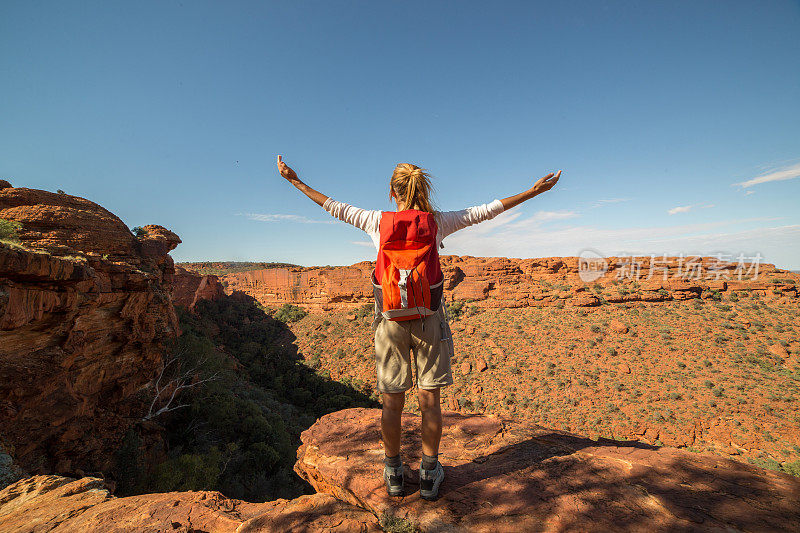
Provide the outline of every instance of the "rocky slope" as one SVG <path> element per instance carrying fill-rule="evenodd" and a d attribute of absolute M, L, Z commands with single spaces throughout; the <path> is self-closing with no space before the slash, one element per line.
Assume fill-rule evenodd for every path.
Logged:
<path fill-rule="evenodd" d="M 118 498 L 109 495 L 99 479 L 40 476 L 23 480 L 0 491 L 0 530 L 11 532 L 50 531 L 207 531 L 211 532 L 378 531 L 380 522 L 403 531 L 457 532 L 582 531 L 612 532 L 741 531 L 800 531 L 800 479 L 710 456 L 628 442 L 587 439 L 527 423 L 489 416 L 445 413 L 445 431 L 440 452 L 447 476 L 436 502 L 426 502 L 419 497 L 417 467 L 419 459 L 418 416 L 404 417 L 405 438 L 402 453 L 407 465 L 407 496 L 389 499 L 383 487 L 379 410 L 349 409 L 324 416 L 304 433 L 295 470 L 318 490 L 316 495 L 256 504 L 229 499 L 216 492 L 177 492 Z"/>
<path fill-rule="evenodd" d="M 141 416 L 142 402 L 147 399 L 147 387 L 162 360 L 162 343 L 179 333 L 170 293 L 175 269 L 168 252 L 181 243 L 177 235 L 158 225 L 145 226 L 141 237 L 136 238 L 119 218 L 91 201 L 79 197 L 26 188 L 2 187 L 0 191 L 0 218 L 20 223 L 18 242 L 0 242 L 0 438 L 21 466 L 31 472 L 107 471 L 111 465 L 111 456 L 126 428 Z"/>
<path fill-rule="evenodd" d="M 482 308 L 513 308 L 533 306 L 562 305 L 589 307 L 607 303 L 642 301 L 682 300 L 701 297 L 708 298 L 719 292 L 745 291 L 760 295 L 773 294 L 789 298 L 797 298 L 798 275 L 752 258 L 739 258 L 621 257 L 603 258 L 595 271 L 600 275 L 587 283 L 581 276 L 588 280 L 589 264 L 581 262 L 578 257 L 563 257 L 520 259 L 443 256 L 441 260 L 445 277 L 445 298 L 449 301 L 470 301 Z M 368 261 L 345 267 L 285 267 L 226 273 L 219 277 L 229 293 L 240 291 L 252 296 L 265 306 L 277 306 L 288 303 L 305 306 L 311 309 L 351 308 L 371 302 L 372 292 L 369 276 L 375 264 Z"/>

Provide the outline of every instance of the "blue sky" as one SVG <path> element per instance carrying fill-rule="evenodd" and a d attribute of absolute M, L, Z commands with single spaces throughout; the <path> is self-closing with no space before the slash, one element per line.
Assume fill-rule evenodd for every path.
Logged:
<path fill-rule="evenodd" d="M 178 233 L 184 241 L 172 254 L 176 260 L 250 260 L 285 261 L 308 265 L 347 264 L 375 257 L 365 234 L 333 219 L 280 178 L 273 162 L 279 153 L 308 183 L 333 198 L 371 209 L 389 209 L 388 180 L 396 162 L 413 162 L 432 171 L 440 209 L 459 209 L 517 193 L 551 170 L 564 169 L 557 188 L 490 221 L 448 237 L 444 253 L 524 257 L 575 255 L 590 247 L 604 254 L 760 254 L 780 267 L 800 269 L 800 9 L 797 1 L 703 2 L 195 2 L 187 0 L 148 2 L 67 2 L 5 1 L 0 6 L 0 176 L 14 185 L 67 192 L 94 200 L 118 215 L 130 226 L 158 223 Z"/>

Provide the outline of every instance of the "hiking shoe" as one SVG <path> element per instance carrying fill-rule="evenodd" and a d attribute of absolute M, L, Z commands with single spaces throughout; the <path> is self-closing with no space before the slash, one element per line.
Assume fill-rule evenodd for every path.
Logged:
<path fill-rule="evenodd" d="M 387 491 L 390 496 L 404 496 L 404 487 L 403 466 L 397 467 L 391 467 L 384 465 L 384 479 Z"/>
<path fill-rule="evenodd" d="M 432 470 L 428 470 L 420 467 L 420 493 L 421 497 L 427 500 L 435 500 L 438 496 L 439 488 L 444 478 L 444 471 L 442 465 L 437 461 L 436 467 Z"/>

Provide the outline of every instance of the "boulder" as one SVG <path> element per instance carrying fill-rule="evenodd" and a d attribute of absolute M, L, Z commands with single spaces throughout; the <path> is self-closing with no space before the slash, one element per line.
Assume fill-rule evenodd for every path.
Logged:
<path fill-rule="evenodd" d="M 785 347 L 778 343 L 774 343 L 769 348 L 769 352 L 776 356 L 783 358 L 787 358 L 789 354 Z"/>
<path fill-rule="evenodd" d="M 612 332 L 620 334 L 624 334 L 628 332 L 628 326 L 618 320 L 614 319 L 609 322 L 609 328 Z"/>

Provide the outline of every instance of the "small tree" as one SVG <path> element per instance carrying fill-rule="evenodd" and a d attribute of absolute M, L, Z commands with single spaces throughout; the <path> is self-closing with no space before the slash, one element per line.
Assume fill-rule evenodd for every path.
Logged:
<path fill-rule="evenodd" d="M 138 226 L 131 228 L 131 232 L 137 237 L 142 237 L 146 235 L 147 234 L 147 230 L 139 226 Z"/>

